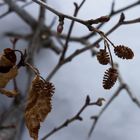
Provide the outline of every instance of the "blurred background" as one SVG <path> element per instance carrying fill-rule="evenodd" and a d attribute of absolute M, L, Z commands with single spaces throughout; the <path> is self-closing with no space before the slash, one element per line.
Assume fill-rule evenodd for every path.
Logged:
<path fill-rule="evenodd" d="M 59 69 L 56 74 L 52 77 L 51 82 L 53 82 L 56 90 L 52 102 L 52 110 L 46 119 L 44 123 L 41 124 L 39 135 L 39 139 L 56 127 L 63 123 L 66 119 L 70 118 L 76 114 L 85 102 L 86 95 L 89 95 L 92 101 L 96 101 L 100 97 L 106 98 L 105 104 L 118 88 L 119 84 L 118 81 L 111 90 L 104 90 L 102 86 L 102 80 L 105 70 L 110 66 L 103 66 L 99 64 L 96 58 L 91 55 L 91 51 L 87 51 L 74 58 L 71 62 L 66 64 Z M 121 92 L 104 112 L 100 118 L 92 134 L 90 139 L 103 140 L 122 140 L 126 139 L 129 140 L 140 139 L 140 135 L 139 131 L 140 127 L 140 120 L 138 116 L 140 116 L 140 109 L 130 98 L 125 90 L 122 90 Z M 133 24 L 123 25 L 108 36 L 113 43 L 117 45 L 123 44 L 129 47 L 133 50 L 135 55 L 133 60 L 122 60 L 113 55 L 113 59 L 119 66 L 120 73 L 124 81 L 129 87 L 133 94 L 140 100 L 140 88 L 139 83 L 140 59 L 139 50 L 140 43 L 139 39 L 140 33 L 140 23 Z M 89 118 L 94 115 L 98 115 L 99 111 L 103 108 L 104 104 L 102 107 L 95 106 L 91 106 L 85 109 L 85 111 L 80 115 L 83 117 L 83 121 L 75 121 L 66 127 L 50 136 L 47 140 L 54 140 L 58 139 L 65 140 L 86 140 L 93 121 Z M 7 47 L 13 47 L 9 39 L 12 36 L 5 35 L 5 33 L 30 34 L 32 29 L 14 12 L 12 12 L 0 19 L 0 51 Z M 105 1 L 101 0 L 96 1 L 86 0 L 86 1 L 80 10 L 77 17 L 84 20 L 93 19 L 109 14 L 111 9 L 112 0 Z M 44 47 L 38 50 L 34 59 L 34 64 L 40 71 L 41 75 L 45 78 L 50 73 L 57 63 L 59 56 L 53 51 Z M 69 15 L 73 15 L 74 7 L 73 2 L 80 4 L 81 0 L 73 0 L 69 1 L 63 0 L 58 1 L 54 0 L 47 0 L 48 4 L 55 9 Z M 25 93 L 28 80 L 27 74 L 25 69 L 21 67 L 20 72 L 17 78 L 18 87 L 23 94 Z M 137 5 L 123 12 L 126 20 L 132 20 L 140 17 L 140 5 Z M 80 37 L 88 34 L 89 32 L 86 27 L 76 22 L 72 32 L 72 36 Z M 8 109 L 11 105 L 13 99 L 5 97 L 4 95 L 0 95 L 0 113 L 2 114 L 4 110 Z M 46 11 L 46 18 L 45 22 L 48 27 L 51 24 L 53 19 L 56 18 L 55 22 L 51 29 L 55 32 L 58 24 L 58 17 L 47 10 Z M 23 8 L 28 12 L 37 20 L 39 12 L 39 7 L 37 3 L 32 3 Z M 107 32 L 113 26 L 118 22 L 121 12 L 112 17 L 110 21 L 105 24 L 101 29 L 103 32 Z M 130 0 L 124 1 L 120 0 L 116 0 L 114 10 L 117 10 L 136 2 L 136 0 Z M 83 45 L 77 42 L 70 42 L 67 56 L 79 48 L 83 48 Z M 16 48 L 22 50 L 29 47 L 29 40 L 21 39 L 17 43 Z M 30 136 L 26 127 L 23 127 L 20 140 L 31 140 Z M 70 20 L 65 19 L 63 34 L 67 34 L 70 24 Z M 8 9 L 7 3 L 6 5 L 0 7 L 0 14 L 2 14 Z M 94 42 L 100 37 L 97 35 L 89 39 L 90 43 Z M 16 3 L 20 6 L 25 4 L 24 0 Z M 10 89 L 12 88 L 12 82 L 5 88 Z M 102 41 L 99 45 L 103 46 Z M 5 2 L 1 0 L 0 3 Z M 25 2 L 30 2 L 29 0 Z"/>

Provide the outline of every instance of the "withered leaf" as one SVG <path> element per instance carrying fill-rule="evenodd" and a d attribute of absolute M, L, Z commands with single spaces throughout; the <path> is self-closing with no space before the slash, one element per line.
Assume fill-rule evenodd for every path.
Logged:
<path fill-rule="evenodd" d="M 0 73 L 0 88 L 4 88 L 10 80 L 16 77 L 18 73 L 18 70 L 16 66 L 12 67 L 14 68 L 11 68 L 9 72 L 5 73 Z"/>
<path fill-rule="evenodd" d="M 9 97 L 14 97 L 18 95 L 18 94 L 19 93 L 14 90 L 12 90 L 12 91 L 1 88 L 0 89 L 0 93 L 5 95 Z"/>
<path fill-rule="evenodd" d="M 35 77 L 32 82 L 31 88 L 29 92 L 29 95 L 27 101 L 27 105 L 25 111 L 25 122 L 28 129 L 31 137 L 35 140 L 39 139 L 38 138 L 38 134 L 40 126 L 40 123 L 43 122 L 46 117 L 51 110 L 51 98 L 54 92 L 54 85 L 53 87 L 52 83 L 42 80 L 39 76 L 35 76 Z"/>

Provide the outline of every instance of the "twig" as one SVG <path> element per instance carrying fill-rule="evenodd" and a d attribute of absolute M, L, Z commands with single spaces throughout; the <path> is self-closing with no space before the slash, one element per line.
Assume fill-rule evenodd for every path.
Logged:
<path fill-rule="evenodd" d="M 18 16 L 19 15 L 29 26 L 30 24 L 30 27 L 34 29 L 36 26 L 36 20 L 29 14 L 27 13 L 29 12 L 27 12 L 16 4 L 14 1 L 10 0 L 5 0 L 5 3 L 8 4 L 8 5 L 12 11 L 16 12 Z"/>
<path fill-rule="evenodd" d="M 140 1 L 139 0 L 129 5 L 119 9 L 115 11 L 114 8 L 115 6 L 115 2 L 113 1 L 111 6 L 111 10 L 109 16 L 110 18 L 120 13 L 132 8 L 139 5 L 140 3 Z M 89 33 L 88 35 L 84 35 L 83 37 L 80 38 L 87 39 L 88 39 L 94 35 L 96 34 L 93 32 Z M 104 22 L 105 23 L 101 23 L 95 28 L 99 29 L 106 23 Z"/>
<path fill-rule="evenodd" d="M 124 82 L 120 74 L 117 63 L 116 65 L 113 66 L 116 67 L 117 70 L 119 75 L 118 80 L 120 84 L 120 85 L 116 91 L 108 101 L 99 113 L 98 115 L 94 116 L 91 117 L 92 120 L 93 118 L 93 123 L 91 127 L 89 132 L 88 137 L 90 137 L 93 132 L 95 128 L 97 123 L 101 116 L 108 107 L 116 98 L 117 96 L 118 98 L 118 96 L 122 90 L 126 90 L 127 93 L 133 102 L 140 108 L 140 101 L 135 97 L 134 96 L 132 92 L 130 90 L 127 84 L 125 83 Z"/>
<path fill-rule="evenodd" d="M 140 18 L 135 18 L 137 19 L 134 19 L 126 21 L 123 22 L 123 25 L 129 24 L 140 23 Z"/>
<path fill-rule="evenodd" d="M 96 44 L 100 43 L 104 38 L 101 36 L 101 37 L 94 42 L 94 43 L 84 47 L 84 48 L 79 49 L 77 50 L 69 56 L 66 58 L 65 57 L 64 63 L 66 63 L 70 61 L 74 58 L 82 53 L 91 49 L 96 46 Z M 108 29 L 110 30 L 105 33 L 104 34 L 104 35 L 107 39 L 107 36 L 117 29 L 119 27 L 122 25 L 123 25 L 123 21 L 120 20 L 122 17 L 121 15 L 119 21 L 110 29 Z M 100 35 L 100 32 L 104 33 L 103 32 L 97 29 L 91 26 L 89 27 L 91 30 L 95 30 L 96 29 L 96 33 L 97 31 Z"/>
<path fill-rule="evenodd" d="M 102 105 L 102 101 L 104 101 L 104 99 L 103 98 L 99 98 L 96 102 L 90 102 L 90 98 L 91 97 L 87 96 L 84 104 L 81 108 L 76 114 L 77 115 L 75 115 L 71 118 L 70 118 L 65 121 L 59 126 L 55 128 L 42 138 L 40 139 L 43 140 L 44 140 L 56 132 L 60 130 L 65 127 L 66 127 L 73 122 L 77 120 L 81 121 L 84 119 L 80 116 L 84 110 L 89 106 L 94 106 L 92 105 L 101 106 Z"/>
<path fill-rule="evenodd" d="M 125 84 L 121 84 L 123 85 L 120 85 L 116 91 L 108 101 L 99 113 L 99 114 L 90 118 L 93 119 L 93 123 L 90 129 L 88 136 L 90 137 L 93 132 L 98 121 L 101 116 L 108 107 L 112 102 L 120 93 L 125 87 Z"/>
<path fill-rule="evenodd" d="M 133 94 L 130 90 L 127 84 L 125 87 L 125 89 L 127 92 L 127 93 L 133 102 L 140 108 L 140 102 Z"/>
<path fill-rule="evenodd" d="M 74 24 L 74 20 L 72 20 L 70 27 L 68 31 L 68 36 L 67 34 L 66 40 L 64 46 L 64 48 L 61 55 L 57 65 L 56 65 L 52 71 L 48 76 L 46 79 L 49 80 L 50 80 L 50 79 L 58 70 L 63 64 L 65 55 L 68 48 L 68 45 L 69 41 L 72 31 Z M 74 3 L 75 7 L 74 16 L 76 17 L 78 13 L 85 1 L 86 0 L 84 0 L 80 3 L 79 7 L 77 3 Z"/>
<path fill-rule="evenodd" d="M 8 125 L 6 126 L 0 126 L 0 130 L 3 129 L 13 129 L 14 128 L 15 130 L 16 126 L 17 125 Z"/>
<path fill-rule="evenodd" d="M 137 97 L 135 97 L 133 93 L 131 91 L 128 85 L 126 83 L 124 88 L 132 101 L 133 102 L 140 108 L 140 100 L 137 99 Z M 116 67 L 118 71 L 119 75 L 118 79 L 120 83 L 120 84 L 124 84 L 123 78 L 122 77 L 120 73 L 118 68 L 118 64 L 117 63 Z"/>
<path fill-rule="evenodd" d="M 71 35 L 74 24 L 74 20 L 72 20 L 69 30 L 67 36 L 66 41 L 64 47 L 64 49 L 60 58 L 60 62 L 63 61 L 64 58 L 67 50 L 68 48 L 69 39 Z M 74 3 L 75 7 L 74 15 L 72 16 L 76 17 L 79 11 L 83 4 L 84 4 L 85 0 L 83 0 L 79 6 L 78 5 L 77 3 Z"/>
<path fill-rule="evenodd" d="M 105 22 L 107 21 L 102 21 L 100 20 L 102 17 L 99 18 L 94 20 L 95 19 L 88 20 L 84 20 L 71 16 L 60 12 L 47 5 L 46 3 L 40 0 L 31 0 L 38 4 L 44 6 L 45 8 L 53 13 L 59 17 L 67 18 L 67 19 L 78 22 L 79 23 L 87 26 L 88 24 L 93 25 L 91 24 L 96 24 L 100 22 Z M 82 7 L 82 4 L 81 5 Z"/>
<path fill-rule="evenodd" d="M 35 31 L 34 32 L 34 36 L 33 36 L 29 46 L 30 46 L 28 50 L 28 60 L 32 65 L 33 61 L 33 58 L 34 52 L 38 49 L 40 45 L 39 46 L 40 42 L 40 37 L 41 31 L 43 27 L 45 19 L 45 11 L 44 7 L 40 6 L 40 11 L 38 19 L 38 23 Z"/>
<path fill-rule="evenodd" d="M 0 19 L 6 16 L 12 12 L 14 11 L 10 9 L 12 8 L 9 8 L 6 12 L 1 15 L 0 14 Z M 24 8 L 29 5 L 33 3 L 32 1 L 26 3 L 20 7 L 21 9 Z M 6 4 L 5 3 L 3 4 L 2 5 L 2 6 Z M 1 6 L 1 5 L 0 4 L 0 6 Z"/>

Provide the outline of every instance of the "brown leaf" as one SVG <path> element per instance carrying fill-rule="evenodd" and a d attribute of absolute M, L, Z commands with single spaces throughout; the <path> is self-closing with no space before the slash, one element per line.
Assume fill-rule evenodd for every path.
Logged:
<path fill-rule="evenodd" d="M 4 49 L 4 51 L 1 55 L 0 53 L 0 71 L 1 73 L 5 73 L 9 72 L 9 71 L 16 63 L 16 56 L 15 51 L 9 48 Z"/>
<path fill-rule="evenodd" d="M 11 64 L 12 62 L 14 66 L 16 62 L 16 55 L 14 50 L 10 48 L 6 48 L 5 50 L 4 48 L 4 55 L 10 62 L 11 60 Z"/>
<path fill-rule="evenodd" d="M 10 48 L 5 48 L 7 49 L 4 49 L 2 54 L 0 54 L 0 73 L 5 73 L 9 72 L 12 67 L 16 64 L 16 55 L 14 50 Z"/>
<path fill-rule="evenodd" d="M 18 95 L 18 93 L 14 90 L 10 91 L 2 88 L 0 88 L 0 93 L 5 95 L 9 97 L 14 97 Z"/>
<path fill-rule="evenodd" d="M 38 133 L 40 126 L 40 122 L 43 122 L 46 117 L 51 110 L 51 98 L 54 92 L 54 85 L 53 87 L 52 83 L 42 80 L 39 76 L 37 76 L 33 79 L 31 87 L 27 101 L 27 105 L 25 111 L 25 122 L 30 134 L 30 136 L 36 140 L 38 139 Z"/>
<path fill-rule="evenodd" d="M 11 68 L 9 72 L 5 73 L 0 73 L 0 88 L 4 88 L 10 80 L 16 77 L 18 73 L 18 70 L 16 66 L 12 67 L 14 68 Z"/>

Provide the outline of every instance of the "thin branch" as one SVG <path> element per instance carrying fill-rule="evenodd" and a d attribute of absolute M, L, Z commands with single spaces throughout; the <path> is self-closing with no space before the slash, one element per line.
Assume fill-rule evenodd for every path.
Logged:
<path fill-rule="evenodd" d="M 43 140 L 44 140 L 49 137 L 53 134 L 57 132 L 63 128 L 66 127 L 73 122 L 77 120 L 81 121 L 84 119 L 80 116 L 84 110 L 89 106 L 95 106 L 93 105 L 100 106 L 102 105 L 102 101 L 104 101 L 104 99 L 103 98 L 99 98 L 96 102 L 90 102 L 90 98 L 91 97 L 87 96 L 84 104 L 81 108 L 73 117 L 68 119 L 65 121 L 59 126 L 55 128 L 42 138 L 40 139 Z"/>
<path fill-rule="evenodd" d="M 116 91 L 111 97 L 99 113 L 98 115 L 94 116 L 91 117 L 92 120 L 93 118 L 93 123 L 90 129 L 88 136 L 90 137 L 93 132 L 95 128 L 97 123 L 104 112 L 108 107 L 116 98 L 120 94 L 122 90 L 126 90 L 127 93 L 133 102 L 140 108 L 140 101 L 135 97 L 134 96 L 132 92 L 130 90 L 127 84 L 125 83 L 124 82 L 119 71 L 118 67 L 117 63 L 116 65 L 113 66 L 116 67 L 117 70 L 119 74 L 118 79 L 118 80 L 120 84 L 120 85 L 117 89 Z"/>
<path fill-rule="evenodd" d="M 127 93 L 133 102 L 140 108 L 140 102 L 133 94 L 130 90 L 128 86 L 126 84 L 125 89 L 127 92 Z"/>
<path fill-rule="evenodd" d="M 53 13 L 59 17 L 62 17 L 72 20 L 82 23 L 83 23 L 83 20 L 81 19 L 79 19 L 75 17 L 68 15 L 62 13 L 56 10 L 49 6 L 44 2 L 40 0 L 31 0 L 34 2 L 45 7 L 45 8 Z"/>
<path fill-rule="evenodd" d="M 36 49 L 40 47 L 40 40 L 41 42 L 40 37 L 41 31 L 43 27 L 45 20 L 45 8 L 41 6 L 40 7 L 40 11 L 38 19 L 38 23 L 35 31 L 34 32 L 34 36 L 33 36 L 29 46 L 30 46 L 28 49 L 28 60 L 32 65 L 33 61 L 33 57 L 34 53 L 36 50 Z"/>
<path fill-rule="evenodd" d="M 0 19 L 1 19 L 6 16 L 10 13 L 11 13 L 11 9 L 9 7 L 8 11 L 7 11 L 4 13 L 0 15 Z"/>
<path fill-rule="evenodd" d="M 140 4 L 140 0 L 137 0 L 137 1 L 127 6 L 115 11 L 113 11 L 113 15 L 115 15 L 129 9 L 136 6 Z"/>
<path fill-rule="evenodd" d="M 111 6 L 111 10 L 109 16 L 111 18 L 116 15 L 120 13 L 130 9 L 134 7 L 139 5 L 140 3 L 140 1 L 139 0 L 129 5 L 119 9 L 115 11 L 114 9 L 115 5 L 115 4 L 114 0 Z M 83 37 L 80 38 L 87 39 L 88 39 L 94 35 L 96 34 L 93 32 L 89 33 L 88 35 L 84 35 Z M 104 22 L 105 23 L 101 23 L 95 28 L 99 29 L 106 23 Z"/>
<path fill-rule="evenodd" d="M 15 130 L 16 126 L 17 125 L 11 124 L 13 125 L 1 126 L 0 125 L 0 130 L 3 129 L 13 129 L 14 128 Z"/>
<path fill-rule="evenodd" d="M 74 20 L 72 20 L 70 27 L 68 31 L 68 32 L 64 46 L 63 53 L 62 51 L 62 55 L 61 55 L 57 65 L 56 65 L 52 71 L 48 76 L 46 79 L 49 80 L 50 80 L 50 79 L 58 70 L 58 68 L 59 70 L 61 66 L 62 66 L 66 52 L 68 48 L 68 45 L 69 41 L 72 31 L 74 24 Z M 75 6 L 74 17 L 76 17 L 78 13 L 85 1 L 86 0 L 83 0 L 79 6 L 78 7 L 77 3 L 74 3 Z"/>
<path fill-rule="evenodd" d="M 84 48 L 78 49 L 69 56 L 67 57 L 62 61 L 61 62 L 60 64 L 62 65 L 71 61 L 72 61 L 72 59 L 86 51 L 87 51 L 94 48 L 96 45 L 96 44 L 100 43 L 103 39 L 102 35 L 99 39 L 98 39 L 92 44 L 85 46 Z M 104 38 L 105 36 L 107 40 L 110 41 L 110 40 L 106 37 L 113 32 L 122 25 L 124 25 L 124 14 L 121 14 L 118 22 L 110 29 L 105 33 L 104 34 Z M 95 28 L 90 25 L 87 25 L 89 29 L 95 31 L 97 33 L 98 31 L 99 35 L 101 33 L 103 33 L 103 32 Z M 55 74 L 60 67 L 58 66 L 56 66 L 53 71 L 50 75 L 51 75 L 52 78 L 53 74 Z M 111 41 L 110 43 L 112 43 Z"/>
<path fill-rule="evenodd" d="M 63 61 L 64 58 L 67 50 L 68 49 L 68 45 L 69 41 L 72 31 L 72 30 L 74 26 L 74 20 L 71 21 L 73 22 L 71 22 L 69 30 L 67 35 L 66 42 L 65 41 L 64 49 L 60 58 L 60 61 Z M 74 3 L 75 7 L 74 15 L 72 16 L 76 17 L 77 16 L 79 11 L 83 4 L 84 4 L 85 0 L 83 0 L 79 6 L 78 5 L 77 3 Z"/>
<path fill-rule="evenodd" d="M 137 19 L 134 19 L 126 21 L 123 22 L 123 25 L 130 24 L 140 23 L 140 18 L 135 18 Z"/>
<path fill-rule="evenodd" d="M 48 77 L 45 79 L 49 81 L 59 69 L 60 69 L 61 65 L 59 62 L 53 69 L 49 75 L 47 76 Z"/>
<path fill-rule="evenodd" d="M 84 20 L 77 18 L 73 16 L 68 15 L 60 12 L 49 6 L 44 2 L 40 0 L 31 0 L 38 4 L 44 6 L 45 8 L 53 13 L 59 17 L 67 18 L 67 19 L 77 22 L 81 24 L 86 25 L 91 24 L 89 25 L 100 23 L 98 22 L 103 22 L 99 20 L 101 19 L 99 18 L 103 18 L 102 17 L 98 18 L 98 21 L 97 19 L 93 20 L 95 19 L 89 20 Z M 104 22 L 106 22 L 106 21 L 102 21 Z"/>
<path fill-rule="evenodd" d="M 13 11 L 17 13 L 17 15 L 19 15 L 27 24 L 31 26 L 31 28 L 35 28 L 36 26 L 36 21 L 30 14 L 20 7 L 12 0 L 4 0 L 7 5 L 8 3 L 9 8 Z"/>
<path fill-rule="evenodd" d="M 98 121 L 101 116 L 108 107 L 112 102 L 120 93 L 125 87 L 125 84 L 121 84 L 123 85 L 120 85 L 116 91 L 108 101 L 99 113 L 98 115 L 91 117 L 93 119 L 93 123 L 90 129 L 88 136 L 90 137 L 93 132 Z"/>

